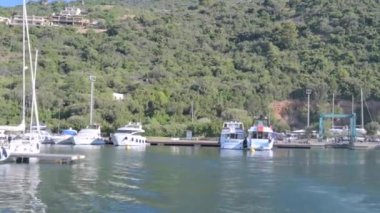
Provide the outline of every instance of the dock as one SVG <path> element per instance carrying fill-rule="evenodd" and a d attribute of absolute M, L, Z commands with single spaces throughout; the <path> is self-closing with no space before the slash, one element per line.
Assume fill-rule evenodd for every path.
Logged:
<path fill-rule="evenodd" d="M 328 148 L 339 149 L 341 148 L 346 149 L 380 149 L 380 143 L 366 142 L 357 142 L 352 145 L 327 142 L 319 142 L 315 139 L 308 140 L 299 140 L 288 142 L 279 142 L 274 144 L 273 147 L 279 149 L 330 149 Z M 190 140 L 177 138 L 152 137 L 147 139 L 147 143 L 153 146 L 188 146 L 209 147 L 221 147 L 217 139 L 194 139 Z"/>
<path fill-rule="evenodd" d="M 216 140 L 193 140 L 179 139 L 161 138 L 148 138 L 147 141 L 151 146 L 187 146 L 214 147 L 219 147 L 219 142 Z"/>
<path fill-rule="evenodd" d="M 69 164 L 79 160 L 85 159 L 85 155 L 62 154 L 58 154 L 38 153 L 32 153 L 34 154 L 28 153 L 15 153 L 8 157 L 16 159 L 17 164 L 18 163 L 27 163 L 29 162 L 29 158 L 37 158 L 42 161 L 48 161 L 61 164 Z"/>

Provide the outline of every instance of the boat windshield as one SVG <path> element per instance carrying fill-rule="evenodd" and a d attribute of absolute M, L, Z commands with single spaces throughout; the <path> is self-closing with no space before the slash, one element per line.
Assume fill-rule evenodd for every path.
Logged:
<path fill-rule="evenodd" d="M 223 134 L 222 133 L 221 138 L 226 139 L 244 139 L 244 134 L 239 134 L 234 133 L 230 134 Z"/>
<path fill-rule="evenodd" d="M 255 132 L 250 133 L 250 137 L 252 138 L 261 139 L 268 139 L 269 137 L 269 133 L 267 132 L 259 132 L 253 131 Z"/>
<path fill-rule="evenodd" d="M 256 120 L 255 124 L 256 126 L 260 125 L 264 126 L 268 126 L 268 120 Z"/>
<path fill-rule="evenodd" d="M 117 133 L 121 133 L 130 134 L 139 135 L 140 133 L 141 132 L 136 132 L 136 130 L 130 130 L 120 129 L 115 132 Z"/>

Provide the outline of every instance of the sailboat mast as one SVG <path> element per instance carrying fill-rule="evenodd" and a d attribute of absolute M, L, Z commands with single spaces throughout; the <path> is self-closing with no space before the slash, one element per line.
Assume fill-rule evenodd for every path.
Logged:
<path fill-rule="evenodd" d="M 33 115 L 33 114 L 35 115 L 37 130 L 38 135 L 40 135 L 40 128 L 39 117 L 37 101 L 36 90 L 36 80 L 37 68 L 38 54 L 38 50 L 36 49 L 35 57 L 34 72 L 32 78 L 32 109 L 33 109 L 31 114 Z M 33 119 L 30 120 L 33 121 Z"/>
<path fill-rule="evenodd" d="M 334 116 L 335 113 L 335 95 L 333 92 L 332 101 L 332 113 Z M 332 119 L 332 129 L 334 129 L 334 117 Z"/>
<path fill-rule="evenodd" d="M 361 87 L 361 128 L 364 129 L 364 119 L 363 104 L 363 92 Z"/>
<path fill-rule="evenodd" d="M 22 124 L 26 125 L 25 124 L 26 108 L 26 68 L 27 70 L 26 63 L 26 28 L 25 30 L 26 24 L 26 18 L 27 20 L 26 13 L 26 4 L 25 0 L 23 0 L 23 22 L 22 26 L 23 36 L 22 40 L 23 42 L 23 54 L 22 52 L 23 58 L 23 65 L 22 69 L 23 81 L 23 89 L 22 93 L 23 97 L 22 104 Z M 25 131 L 25 128 L 22 130 Z"/>
<path fill-rule="evenodd" d="M 94 83 L 96 79 L 96 77 L 94 76 L 90 76 L 91 88 L 91 92 L 90 107 L 90 125 L 94 124 L 93 123 L 93 97 Z"/>

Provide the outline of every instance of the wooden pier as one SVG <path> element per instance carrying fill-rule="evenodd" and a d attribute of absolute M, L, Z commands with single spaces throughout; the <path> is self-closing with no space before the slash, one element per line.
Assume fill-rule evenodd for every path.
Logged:
<path fill-rule="evenodd" d="M 219 147 L 219 142 L 216 140 L 189 140 L 179 139 L 161 138 L 148 138 L 147 141 L 151 146 L 192 146 L 211 147 Z"/>
<path fill-rule="evenodd" d="M 10 158 L 15 158 L 17 163 L 28 163 L 30 158 L 37 158 L 41 161 L 48 161 L 61 164 L 68 164 L 73 163 L 73 162 L 78 160 L 85 159 L 85 156 L 83 155 L 62 154 L 58 154 L 38 153 L 33 154 L 27 153 L 19 153 L 17 154 L 12 154 L 11 153 Z"/>

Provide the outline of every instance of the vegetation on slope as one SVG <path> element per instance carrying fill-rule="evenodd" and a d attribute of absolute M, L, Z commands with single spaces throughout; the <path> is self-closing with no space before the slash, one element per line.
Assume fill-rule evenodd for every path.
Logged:
<path fill-rule="evenodd" d="M 91 29 L 82 34 L 72 27 L 34 27 L 30 28 L 33 45 L 41 51 L 37 84 L 41 119 L 54 128 L 73 127 L 78 129 L 88 125 L 90 90 L 89 74 L 98 77 L 95 86 L 95 121 L 100 122 L 104 131 L 109 132 L 131 120 L 142 121 L 149 135 L 182 136 L 187 128 L 199 135 L 211 136 L 219 133 L 221 124 L 224 120 L 239 119 L 249 126 L 254 115 L 272 113 L 269 104 L 276 100 L 293 99 L 306 99 L 305 88 L 312 88 L 311 98 L 315 104 L 311 107 L 312 122 L 317 122 L 318 113 L 331 110 L 327 104 L 333 92 L 339 98 L 350 100 L 352 95 L 358 100 L 362 86 L 367 99 L 380 99 L 380 18 L 378 14 L 380 7 L 377 0 L 360 1 L 294 0 L 285 1 L 263 0 L 245 0 L 224 1 L 210 0 L 190 1 L 155 0 L 135 1 L 110 0 L 106 1 L 95 0 L 80 6 L 86 9 L 89 17 L 99 20 L 107 30 L 101 34 Z M 20 27 L 0 25 L 0 68 L 1 78 L 0 100 L 1 109 L 0 123 L 16 123 L 19 119 L 19 106 L 21 102 L 21 54 L 22 48 Z M 29 14 L 46 15 L 64 8 L 62 1 L 44 6 L 36 3 L 28 6 Z M 112 100 L 112 92 L 125 93 L 127 98 L 120 102 Z M 277 122 L 271 117 L 277 129 L 282 130 L 290 127 L 285 123 Z M 10 15 L 18 9 L 0 9 L 0 16 Z M 305 117 L 306 109 L 297 109 Z M 191 115 L 192 102 L 194 106 L 194 119 Z"/>

